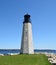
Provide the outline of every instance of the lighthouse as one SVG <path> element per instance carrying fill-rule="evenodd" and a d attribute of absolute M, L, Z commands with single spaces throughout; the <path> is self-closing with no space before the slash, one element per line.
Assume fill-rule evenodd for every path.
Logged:
<path fill-rule="evenodd" d="M 22 36 L 21 45 L 20 54 L 34 54 L 33 42 L 32 35 L 32 25 L 30 17 L 32 17 L 28 14 L 24 15 L 23 27 L 22 32 Z"/>

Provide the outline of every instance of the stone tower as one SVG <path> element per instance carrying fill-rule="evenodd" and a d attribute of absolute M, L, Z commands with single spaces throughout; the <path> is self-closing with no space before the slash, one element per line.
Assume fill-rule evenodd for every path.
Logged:
<path fill-rule="evenodd" d="M 21 47 L 20 54 L 34 54 L 33 44 L 32 37 L 32 26 L 30 18 L 30 15 L 27 14 L 25 15 L 24 16 L 23 29 L 22 34 Z"/>

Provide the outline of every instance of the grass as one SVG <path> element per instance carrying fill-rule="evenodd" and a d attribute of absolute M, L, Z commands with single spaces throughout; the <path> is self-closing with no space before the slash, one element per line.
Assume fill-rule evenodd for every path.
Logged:
<path fill-rule="evenodd" d="M 30 55 L 22 54 L 24 55 L 20 55 L 8 56 L 0 56 L 0 65 L 51 65 L 48 61 L 47 57 L 45 55 L 41 54 Z"/>

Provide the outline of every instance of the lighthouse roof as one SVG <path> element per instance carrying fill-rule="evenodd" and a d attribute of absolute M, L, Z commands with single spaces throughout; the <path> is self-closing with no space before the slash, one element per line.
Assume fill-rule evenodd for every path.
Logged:
<path fill-rule="evenodd" d="M 26 18 L 30 18 L 30 16 L 31 15 L 27 14 L 23 16 Z"/>

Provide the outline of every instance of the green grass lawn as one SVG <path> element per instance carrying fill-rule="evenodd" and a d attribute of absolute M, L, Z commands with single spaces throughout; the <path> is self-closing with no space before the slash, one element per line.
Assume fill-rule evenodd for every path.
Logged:
<path fill-rule="evenodd" d="M 32 55 L 28 55 L 24 54 L 26 55 L 20 55 L 8 56 L 10 55 L 6 56 L 0 56 L 0 65 L 51 65 L 48 61 L 47 57 L 45 55 L 39 54 Z"/>

